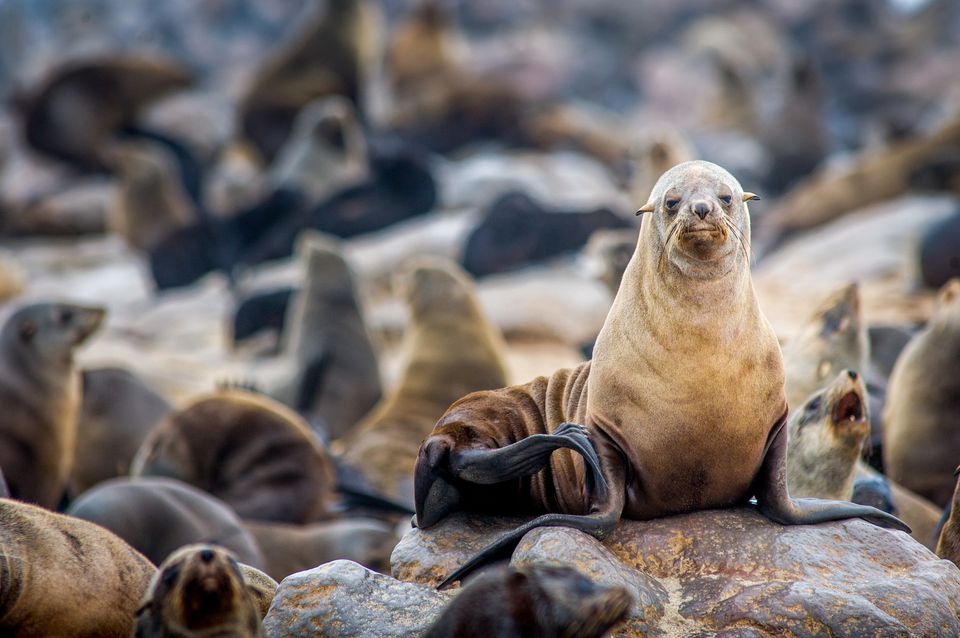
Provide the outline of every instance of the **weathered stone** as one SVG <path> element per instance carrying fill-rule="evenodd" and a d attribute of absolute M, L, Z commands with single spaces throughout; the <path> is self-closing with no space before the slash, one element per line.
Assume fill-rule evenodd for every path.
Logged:
<path fill-rule="evenodd" d="M 420 635 L 430 626 L 452 595 L 420 585 L 402 582 L 367 569 L 351 561 L 337 560 L 310 570 L 290 575 L 282 581 L 264 623 L 265 635 L 271 638 L 301 636 L 358 636 L 399 637 Z"/>
<path fill-rule="evenodd" d="M 627 585 L 639 600 L 629 620 L 616 636 L 795 636 L 960 636 L 960 571 L 953 564 L 939 559 L 904 533 L 884 530 L 858 519 L 812 526 L 779 526 L 748 509 L 736 510 L 713 510 L 647 521 L 623 521 L 602 544 L 574 530 L 561 528 L 535 530 L 525 537 L 513 555 L 513 563 L 548 562 L 573 565 L 598 582 Z M 394 575 L 432 586 L 465 561 L 478 548 L 504 532 L 515 519 L 488 519 L 458 514 L 429 530 L 413 530 L 405 536 L 392 557 Z"/>

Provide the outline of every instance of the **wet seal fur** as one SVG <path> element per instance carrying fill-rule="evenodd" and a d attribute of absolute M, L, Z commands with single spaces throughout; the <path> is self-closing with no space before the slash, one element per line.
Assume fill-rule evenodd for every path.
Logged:
<path fill-rule="evenodd" d="M 405 335 L 405 365 L 398 384 L 334 449 L 341 449 L 343 459 L 362 471 L 365 477 L 385 495 L 412 503 L 412 480 L 419 447 L 437 420 L 454 401 L 470 392 L 501 387 L 506 383 L 502 337 L 485 316 L 478 302 L 471 280 L 455 263 L 438 258 L 423 258 L 410 263 L 397 282 L 410 310 L 410 322 Z"/>
<path fill-rule="evenodd" d="M 14 500 L 0 498 L 0 633 L 23 638 L 45 638 L 51 636 L 95 636 L 107 638 L 128 638 L 132 633 L 134 612 L 154 573 L 156 569 L 148 560 L 113 534 L 97 525 Z"/>
<path fill-rule="evenodd" d="M 597 638 L 608 635 L 611 630 L 625 619 L 634 601 L 625 588 L 598 585 L 576 570 L 565 566 L 530 565 L 518 568 L 510 566 L 492 568 L 472 580 L 441 614 L 425 635 L 425 638 L 478 638 L 490 636 L 521 636 Z"/>
<path fill-rule="evenodd" d="M 192 403 L 166 417 L 150 434 L 134 459 L 131 469 L 132 476 L 164 476 L 181 480 L 208 492 L 230 505 L 241 518 L 282 522 L 303 523 L 328 518 L 335 483 L 333 466 L 325 450 L 300 417 L 277 402 L 253 393 L 237 390 L 226 390 L 196 398 Z"/>
<path fill-rule="evenodd" d="M 55 509 L 63 496 L 73 469 L 78 414 L 81 400 L 80 375 L 74 366 L 73 352 L 99 328 L 105 314 L 104 309 L 59 303 L 37 303 L 21 307 L 8 317 L 0 332 L 0 405 L 2 409 L 0 420 L 0 463 L 13 497 Z"/>
<path fill-rule="evenodd" d="M 858 517 L 883 526 L 908 530 L 897 518 L 870 507 L 838 501 L 790 498 L 787 488 L 786 463 L 787 438 L 783 364 L 777 336 L 759 308 L 749 269 L 750 223 L 746 202 L 753 199 L 725 169 L 704 161 L 680 163 L 660 177 L 645 207 L 638 245 L 598 339 L 593 360 L 522 385 L 467 396 L 450 407 L 421 448 L 415 474 L 417 523 L 426 529 L 457 508 L 545 513 L 497 540 L 440 585 L 444 587 L 481 564 L 511 552 L 525 533 L 540 526 L 570 526 L 603 539 L 622 517 L 640 520 L 701 509 L 747 505 L 753 496 L 762 515 L 782 524 L 807 524 Z"/>
<path fill-rule="evenodd" d="M 231 636 L 237 638 L 251 638 L 264 636 L 261 624 L 263 613 L 258 608 L 257 599 L 248 584 L 241 566 L 227 550 L 209 545 L 196 544 L 183 547 L 164 561 L 151 582 L 136 618 L 135 638 L 158 638 L 218 636 Z"/>

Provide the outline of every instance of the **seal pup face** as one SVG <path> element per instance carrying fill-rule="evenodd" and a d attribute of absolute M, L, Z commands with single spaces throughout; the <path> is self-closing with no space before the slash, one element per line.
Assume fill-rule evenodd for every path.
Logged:
<path fill-rule="evenodd" d="M 651 219 L 643 221 L 652 225 L 659 254 L 658 269 L 662 271 L 668 264 L 688 278 L 703 280 L 718 279 L 733 271 L 741 258 L 749 260 L 750 248 L 750 221 L 746 201 L 759 198 L 752 193 L 744 192 L 738 181 L 726 170 L 715 164 L 698 160 L 678 164 L 662 175 L 655 185 L 647 204 L 638 211 L 652 213 Z"/>
<path fill-rule="evenodd" d="M 63 303 L 38 303 L 25 306 L 14 313 L 7 321 L 0 333 L 0 339 L 12 346 L 14 351 L 38 357 L 47 363 L 58 368 L 62 366 L 68 367 L 72 365 L 74 349 L 85 342 L 100 326 L 107 312 L 103 308 L 82 306 Z"/>
<path fill-rule="evenodd" d="M 138 628 L 145 623 L 156 631 L 158 635 L 212 635 L 261 636 L 259 614 L 252 598 L 246 587 L 240 566 L 230 553 L 221 548 L 200 544 L 185 546 L 170 556 L 162 563 L 149 587 L 138 615 Z"/>
<path fill-rule="evenodd" d="M 870 430 L 865 386 L 861 375 L 852 370 L 842 370 L 827 387 L 811 396 L 799 409 L 792 413 L 788 422 L 788 483 L 791 494 L 802 497 L 835 498 L 849 499 L 852 492 L 855 464 Z"/>

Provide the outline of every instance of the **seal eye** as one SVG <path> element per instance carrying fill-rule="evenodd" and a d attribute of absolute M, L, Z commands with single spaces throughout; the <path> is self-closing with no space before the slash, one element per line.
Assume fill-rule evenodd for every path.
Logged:
<path fill-rule="evenodd" d="M 672 198 L 665 201 L 665 206 L 667 210 L 672 211 L 676 210 L 681 200 Z"/>
<path fill-rule="evenodd" d="M 822 396 L 817 396 L 808 402 L 805 408 L 805 415 L 811 416 L 819 411 L 821 407 L 822 403 Z"/>
<path fill-rule="evenodd" d="M 732 200 L 732 196 L 730 195 L 725 194 L 720 196 L 719 197 L 720 202 L 721 201 L 724 206 L 728 206 L 731 204 Z"/>

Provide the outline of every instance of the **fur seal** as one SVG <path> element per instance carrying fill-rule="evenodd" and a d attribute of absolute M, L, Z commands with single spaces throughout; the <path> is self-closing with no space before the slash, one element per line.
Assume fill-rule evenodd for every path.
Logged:
<path fill-rule="evenodd" d="M 335 445 L 342 459 L 363 471 L 365 477 L 384 495 L 413 504 L 413 472 L 420 444 L 449 405 L 466 394 L 478 390 L 502 387 L 506 382 L 502 337 L 483 314 L 468 276 L 452 262 L 438 258 L 422 258 L 411 263 L 397 284 L 410 310 L 410 321 L 404 339 L 405 364 L 397 386 L 344 438 Z"/>
<path fill-rule="evenodd" d="M 77 428 L 74 465 L 71 477 L 71 494 L 78 495 L 98 483 L 119 476 L 127 475 L 131 461 L 149 432 L 172 408 L 168 401 L 145 383 L 142 378 L 123 368 L 107 367 L 81 371 L 82 401 Z"/>
<path fill-rule="evenodd" d="M 641 520 L 700 509 L 744 505 L 755 496 L 759 512 L 781 524 L 805 524 L 860 517 L 880 525 L 906 529 L 898 519 L 872 508 L 839 501 L 790 498 L 786 485 L 787 415 L 782 357 L 776 335 L 759 308 L 749 268 L 750 221 L 746 201 L 757 198 L 724 169 L 710 162 L 692 161 L 675 166 L 660 177 L 646 205 L 637 247 L 597 341 L 593 360 L 519 386 L 469 395 L 452 405 L 420 449 L 415 474 L 417 524 L 426 529 L 457 508 L 545 513 L 497 540 L 440 585 L 445 586 L 488 560 L 512 551 L 523 535 L 539 526 L 570 526 L 602 538 L 623 518 Z"/>
<path fill-rule="evenodd" d="M 207 636 L 229 636 L 239 638 L 258 638 L 264 636 L 261 624 L 262 616 L 254 598 L 249 590 L 239 563 L 228 551 L 211 545 L 195 544 L 180 549 L 163 562 L 150 584 L 136 615 L 135 638 L 165 638 L 177 636 L 196 638 Z"/>
<path fill-rule="evenodd" d="M 613 230 L 609 229 L 600 229 L 591 234 L 583 250 L 583 254 L 597 278 L 614 297 L 617 293 L 624 273 L 633 255 L 638 239 L 638 230 L 632 229 Z"/>
<path fill-rule="evenodd" d="M 960 567 L 960 482 L 957 482 L 952 498 L 947 519 L 940 532 L 936 546 L 936 553 L 939 557 L 950 561 Z M 960 475 L 960 465 L 954 472 L 954 476 Z"/>
<path fill-rule="evenodd" d="M 13 497 L 54 509 L 61 500 L 73 469 L 78 414 L 81 402 L 80 373 L 74 368 L 73 351 L 91 336 L 101 324 L 105 314 L 104 309 L 61 303 L 36 303 L 21 307 L 8 318 L 0 331 L 0 404 L 3 408 L 0 418 L 0 461 Z"/>
<path fill-rule="evenodd" d="M 244 521 L 244 527 L 256 541 L 264 556 L 265 572 L 275 579 L 281 580 L 290 574 L 312 568 L 323 563 L 338 559 L 352 560 L 368 568 L 384 573 L 390 573 L 390 555 L 399 538 L 389 525 L 379 520 L 351 518 L 305 525 L 295 525 L 254 521 Z"/>
<path fill-rule="evenodd" d="M 147 55 L 111 55 L 74 61 L 57 67 L 32 90 L 18 98 L 18 109 L 22 115 L 24 136 L 30 146 L 41 153 L 87 171 L 105 172 L 109 165 L 104 154 L 111 139 L 124 128 L 132 126 L 142 108 L 162 96 L 190 85 L 192 80 L 188 72 L 175 61 Z"/>
<path fill-rule="evenodd" d="M 815 393 L 788 418 L 787 482 L 790 493 L 797 497 L 809 497 L 842 500 L 852 500 L 857 461 L 869 433 L 868 410 L 863 376 L 852 370 L 841 370 L 825 388 Z"/>
<path fill-rule="evenodd" d="M 156 569 L 148 560 L 110 532 L 96 525 L 15 500 L 0 499 L 0 581 L 4 584 L 0 601 L 0 633 L 26 638 L 57 636 L 101 636 L 107 638 L 127 638 L 132 634 L 134 612 Z"/>
<path fill-rule="evenodd" d="M 118 175 L 118 182 L 114 199 L 108 213 L 108 226 L 132 247 L 141 250 L 148 250 L 177 228 L 189 225 L 194 221 L 193 206 L 180 183 L 174 159 L 167 150 L 154 142 L 146 140 L 132 140 L 115 144 L 110 151 L 110 160 Z"/>
<path fill-rule="evenodd" d="M 297 291 L 293 288 L 278 288 L 260 292 L 256 292 L 241 297 L 234 313 L 232 325 L 232 336 L 234 348 L 262 332 L 275 333 L 278 341 L 285 325 L 291 301 Z"/>
<path fill-rule="evenodd" d="M 277 402 L 259 395 L 239 390 L 225 390 L 213 394 L 197 397 L 193 402 L 169 415 L 150 433 L 135 457 L 131 467 L 132 476 L 162 476 L 178 479 L 202 489 L 228 504 L 243 519 L 304 523 L 328 518 L 334 487 L 334 468 L 324 449 L 300 417 Z"/>
<path fill-rule="evenodd" d="M 382 391 L 378 360 L 361 312 L 354 276 L 336 239 L 307 231 L 298 240 L 297 256 L 303 267 L 303 285 L 293 297 L 283 333 L 282 355 L 295 369 L 286 386 L 273 393 L 276 398 L 304 415 L 330 440 L 344 436 L 380 399 Z"/>
<path fill-rule="evenodd" d="M 883 418 L 884 434 L 884 466 L 890 478 L 944 508 L 950 501 L 954 487 L 949 479 L 960 455 L 960 431 L 955 426 L 960 414 L 960 277 L 949 281 L 940 291 L 937 308 L 927 327 L 910 341 L 897 361 L 889 381 L 887 401 Z"/>
<path fill-rule="evenodd" d="M 469 236 L 465 244 L 462 262 L 464 269 L 472 275 L 478 277 L 506 271 L 580 249 L 594 231 L 603 228 L 628 228 L 629 222 L 607 208 L 584 212 L 546 210 L 526 194 L 519 192 L 512 192 L 499 197 L 487 209 L 482 220 Z"/>
<path fill-rule="evenodd" d="M 625 620 L 633 603 L 633 598 L 625 588 L 598 585 L 573 568 L 565 566 L 532 565 L 518 568 L 506 566 L 492 568 L 479 575 L 463 588 L 426 633 L 424 638 L 479 638 L 489 636 L 518 636 L 598 638 L 609 635 L 612 629 Z"/>
<path fill-rule="evenodd" d="M 113 532 L 158 565 L 178 548 L 195 543 L 208 543 L 222 546 L 234 553 L 238 560 L 255 567 L 262 567 L 265 563 L 256 541 L 242 526 L 236 514 L 222 501 L 186 483 L 166 478 L 144 477 L 133 479 L 124 478 L 107 481 L 84 493 L 68 506 L 67 514 L 95 523 Z"/>
<path fill-rule="evenodd" d="M 314 7 L 306 17 L 304 27 L 266 62 L 256 75 L 240 103 L 238 116 L 243 134 L 258 150 L 266 164 L 271 164 L 288 137 L 297 113 L 312 100 L 331 95 L 339 95 L 349 100 L 362 113 L 365 107 L 367 83 L 374 68 L 378 45 L 381 41 L 379 5 L 369 0 L 330 0 L 319 10 Z"/>

